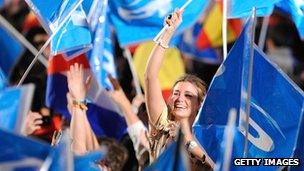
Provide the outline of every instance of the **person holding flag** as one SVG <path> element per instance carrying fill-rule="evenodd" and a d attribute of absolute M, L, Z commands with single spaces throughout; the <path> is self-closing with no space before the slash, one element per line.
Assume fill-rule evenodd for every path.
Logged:
<path fill-rule="evenodd" d="M 149 58 L 145 73 L 145 96 L 149 119 L 149 128 L 150 158 L 150 164 L 157 158 L 170 142 L 174 141 L 179 128 L 181 128 L 184 136 L 186 149 L 187 149 L 190 155 L 192 163 L 192 171 L 199 167 L 202 169 L 210 168 L 210 161 L 206 156 L 204 150 L 199 146 L 192 133 L 192 126 L 206 92 L 206 84 L 199 78 L 193 75 L 187 75 L 183 76 L 175 82 L 172 93 L 168 101 L 168 106 L 165 102 L 161 93 L 161 87 L 158 78 L 158 74 L 168 45 L 172 36 L 182 20 L 182 10 L 176 10 L 174 13 L 169 15 L 165 22 L 169 25 L 162 35 L 158 38 Z"/>

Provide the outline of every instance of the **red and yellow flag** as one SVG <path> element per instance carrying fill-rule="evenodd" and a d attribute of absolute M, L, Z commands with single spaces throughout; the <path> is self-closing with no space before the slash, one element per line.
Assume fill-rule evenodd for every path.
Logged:
<path fill-rule="evenodd" d="M 210 13 L 208 15 L 205 19 L 202 25 L 202 29 L 199 34 L 197 38 L 197 46 L 199 49 L 203 49 L 213 47 L 218 47 L 222 46 L 223 42 L 222 37 L 222 20 L 223 16 L 222 11 L 222 1 L 217 1 L 213 6 L 211 9 Z M 227 25 L 227 42 L 229 43 L 234 41 L 239 35 L 241 31 L 242 27 L 242 23 L 240 19 L 229 19 Z"/>
<path fill-rule="evenodd" d="M 174 48 L 169 48 L 166 52 L 163 63 L 160 70 L 159 77 L 163 95 L 165 99 L 167 99 L 171 93 L 171 89 L 175 81 L 181 76 L 185 74 L 185 67 L 180 53 L 178 49 Z M 154 42 L 147 42 L 142 44 L 141 44 L 137 47 L 133 56 L 134 62 L 134 66 L 140 81 L 141 84 L 144 88 L 144 74 L 148 58 L 155 44 Z"/>

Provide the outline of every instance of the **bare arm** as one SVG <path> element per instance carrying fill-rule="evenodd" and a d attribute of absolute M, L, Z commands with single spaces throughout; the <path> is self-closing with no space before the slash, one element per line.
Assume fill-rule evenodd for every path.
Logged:
<path fill-rule="evenodd" d="M 83 154 L 89 151 L 98 150 L 99 146 L 97 139 L 91 128 L 86 115 L 86 110 L 74 105 L 72 100 L 82 101 L 85 99 L 86 93 L 86 87 L 84 79 L 84 73 L 82 65 L 79 66 L 77 63 L 70 67 L 70 70 L 67 75 L 68 79 L 69 95 L 67 95 L 68 99 L 69 106 L 72 114 L 71 123 L 71 127 L 72 147 L 73 151 L 77 154 Z"/>
<path fill-rule="evenodd" d="M 133 112 L 131 103 L 130 102 L 123 91 L 117 80 L 110 76 L 109 77 L 110 81 L 114 88 L 114 90 L 112 91 L 110 91 L 110 95 L 112 98 L 121 109 L 125 116 L 125 118 L 127 122 L 128 127 L 135 123 L 139 121 L 139 119 L 136 114 L 136 113 Z"/>
<path fill-rule="evenodd" d="M 149 57 L 147 65 L 145 72 L 145 95 L 147 108 L 150 122 L 153 124 L 155 124 L 160 115 L 162 111 L 166 106 L 166 104 L 163 98 L 160 83 L 158 77 L 159 71 L 164 58 L 165 52 L 166 49 L 160 45 L 169 46 L 168 45 L 170 41 L 170 40 L 173 35 L 175 30 L 181 22 L 181 17 L 182 11 L 177 10 L 179 11 L 174 12 L 171 19 L 167 19 L 166 22 L 170 27 L 167 29 L 161 37 L 161 44 L 156 44 L 153 49 Z"/>

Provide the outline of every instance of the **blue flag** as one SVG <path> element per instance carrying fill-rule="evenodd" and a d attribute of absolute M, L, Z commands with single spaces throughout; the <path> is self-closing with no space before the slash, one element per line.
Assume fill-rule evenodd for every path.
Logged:
<path fill-rule="evenodd" d="M 17 171 L 25 170 L 23 171 L 39 170 L 44 160 L 45 160 L 51 149 L 51 147 L 47 144 L 40 142 L 12 133 L 7 132 L 1 129 L 0 130 L 0 137 L 2 137 L 0 143 L 0 166 L 1 170 L 19 170 Z"/>
<path fill-rule="evenodd" d="M 245 4 L 244 1 L 240 0 L 232 0 L 227 4 L 228 12 L 227 17 L 230 18 L 238 18 L 247 17 L 251 15 L 252 8 L 255 7 L 256 7 L 256 15 L 259 16 L 263 16 L 270 15 L 272 12 L 274 8 L 275 3 L 276 3 L 282 0 L 247 0 Z"/>
<path fill-rule="evenodd" d="M 96 163 L 102 159 L 103 159 L 104 155 L 102 152 L 91 152 L 91 153 L 81 156 L 75 156 L 74 161 L 74 167 L 75 171 L 100 171 Z"/>
<path fill-rule="evenodd" d="M 3 90 L 0 91 L 0 128 L 18 133 L 22 133 L 21 132 L 25 123 L 24 122 L 26 115 L 30 109 L 31 102 L 34 90 L 34 86 L 32 85 L 23 85 L 25 86 L 7 88 Z"/>
<path fill-rule="evenodd" d="M 299 34 L 302 39 L 304 38 L 304 1 L 298 0 L 283 0 L 276 4 L 277 7 L 290 15 L 296 26 L 298 30 Z"/>
<path fill-rule="evenodd" d="M 220 145 L 221 145 L 221 148 L 219 156 L 217 160 L 216 165 L 214 170 L 219 171 L 226 170 L 224 171 L 229 170 L 230 166 L 232 164 L 231 160 L 232 162 L 231 156 L 232 150 L 237 150 L 238 148 L 234 146 L 234 139 L 238 139 L 240 137 L 235 137 L 235 133 L 237 132 L 237 129 L 235 125 L 236 117 L 236 111 L 235 109 L 231 109 L 229 113 L 229 117 L 228 119 L 227 126 L 225 127 L 223 140 Z"/>
<path fill-rule="evenodd" d="M 1 46 L 0 55 L 0 67 L 7 78 L 8 78 L 11 73 L 11 72 L 17 61 L 23 52 L 24 49 L 22 45 L 8 32 L 4 29 L 5 28 L 0 27 L 0 48 Z"/>
<path fill-rule="evenodd" d="M 1 68 L 0 66 L 0 91 L 2 91 L 5 87 L 7 84 L 7 78 Z"/>
<path fill-rule="evenodd" d="M 100 170 L 97 165 L 96 163 L 101 160 L 104 156 L 104 154 L 100 151 L 93 152 L 82 156 L 74 156 L 71 150 L 71 144 L 70 137 L 67 132 L 64 132 L 61 140 L 57 146 L 52 149 L 44 163 L 42 167 L 42 170 L 55 171 L 67 171 L 71 170 L 80 171 L 98 171 Z"/>
<path fill-rule="evenodd" d="M 108 12 L 108 7 L 107 0 L 103 1 L 98 1 L 97 3 L 95 12 L 90 21 L 91 25 L 91 29 L 94 34 L 94 39 L 93 48 L 90 54 L 90 65 L 93 72 L 99 84 L 103 87 L 107 89 L 112 89 L 112 86 L 108 78 L 108 74 L 112 74 L 112 77 L 117 78 L 116 70 L 114 60 L 113 54 L 112 33 L 110 29 L 109 17 Z M 99 19 L 102 18 L 102 20 Z"/>
<path fill-rule="evenodd" d="M 136 0 L 130 1 L 116 0 L 114 1 L 110 1 L 111 20 L 115 27 L 117 32 L 119 42 L 121 46 L 124 46 L 132 44 L 136 44 L 145 41 L 153 39 L 163 27 L 164 18 L 172 12 L 178 7 L 181 8 L 187 0 L 169 0 L 163 1 L 159 0 L 155 1 L 145 0 Z M 185 10 L 183 14 L 183 22 L 179 27 L 176 34 L 177 35 L 184 31 L 186 29 L 194 24 L 201 15 L 210 1 L 209 0 L 199 1 L 193 0 L 188 6 Z"/>
<path fill-rule="evenodd" d="M 185 151 L 183 143 L 180 143 L 180 145 L 178 145 L 178 142 L 174 142 L 168 146 L 156 160 L 156 161 L 146 168 L 143 170 L 148 171 L 174 171 L 180 171 L 189 170 L 189 164 L 188 155 Z"/>
<path fill-rule="evenodd" d="M 289 14 L 294 22 L 302 39 L 304 38 L 304 2 L 300 0 L 273 0 L 269 1 L 261 0 L 248 0 L 244 4 L 242 0 L 232 0 L 228 5 L 228 18 L 240 18 L 249 16 L 253 7 L 256 7 L 256 10 L 257 16 L 266 16 L 271 14 L 274 8 L 275 7 Z"/>
<path fill-rule="evenodd" d="M 303 102 L 302 118 L 299 127 L 300 127 L 298 132 L 297 143 L 294 152 L 293 158 L 295 158 L 299 159 L 300 165 L 301 166 L 294 166 L 290 167 L 290 171 L 300 171 L 304 170 L 304 104 Z"/>
<path fill-rule="evenodd" d="M 252 80 L 252 88 L 250 106 L 248 157 L 251 158 L 261 157 L 270 158 L 287 158 L 292 156 L 293 148 L 295 144 L 298 127 L 302 109 L 302 105 L 304 98 L 303 92 L 276 66 L 270 62 L 265 54 L 254 45 L 253 73 Z M 225 128 L 227 120 L 227 114 L 231 108 L 236 108 L 238 113 L 237 116 L 238 130 L 235 135 L 238 138 L 233 140 L 238 150 L 232 150 L 232 158 L 239 157 L 243 157 L 245 134 L 243 123 L 246 115 L 243 107 L 244 97 L 247 97 L 247 93 L 243 87 L 246 83 L 247 77 L 244 71 L 248 70 L 248 64 L 250 53 L 250 34 L 252 26 L 252 21 L 250 21 L 245 27 L 239 38 L 229 53 L 227 58 L 220 67 L 212 81 L 198 117 L 193 127 L 194 133 L 199 141 L 214 162 L 218 159 L 220 152 L 220 145 L 223 139 L 223 132 Z M 256 170 L 277 169 L 277 166 L 272 167 L 263 166 L 259 167 L 255 167 Z M 239 169 L 244 170 L 244 166 L 232 169 Z"/>
<path fill-rule="evenodd" d="M 74 165 L 73 154 L 71 150 L 71 145 L 70 136 L 66 133 L 68 132 L 63 132 L 62 138 L 58 145 L 52 149 L 41 168 L 41 170 L 56 171 L 70 171 L 74 170 Z"/>
<path fill-rule="evenodd" d="M 216 64 L 220 64 L 222 61 L 222 59 L 220 55 L 216 52 L 214 48 L 210 47 L 210 48 L 199 49 L 196 44 L 196 37 L 198 36 L 199 32 L 202 28 L 202 26 L 198 23 L 197 22 L 194 26 L 189 29 L 188 29 L 183 33 L 182 38 L 179 44 L 178 43 L 178 48 L 184 53 L 188 55 L 194 59 L 205 62 L 205 63 Z"/>
<path fill-rule="evenodd" d="M 26 1 L 35 13 L 38 16 L 44 27 L 50 35 L 54 33 L 57 29 L 58 31 L 52 40 L 51 45 L 51 53 L 55 55 L 59 53 L 67 53 L 73 51 L 71 58 L 85 52 L 90 48 L 91 44 L 91 36 L 88 27 L 86 19 L 86 15 L 80 3 L 83 1 L 72 0 L 68 0 L 64 1 L 60 0 L 47 0 L 43 1 L 37 0 L 26 0 Z M 58 28 L 62 23 L 63 25 L 60 29 Z M 77 9 L 71 13 L 74 8 Z M 69 13 L 72 14 L 68 17 Z M 67 21 L 63 23 L 67 18 Z M 78 53 L 74 52 L 77 51 Z"/>
<path fill-rule="evenodd" d="M 83 6 L 80 6 L 73 12 L 71 16 L 61 29 L 58 32 L 53 39 L 51 43 L 51 52 L 55 55 L 59 53 L 67 53 L 70 59 L 88 51 L 91 47 L 92 46 L 91 41 L 91 35 L 86 18 L 86 15 L 82 7 Z"/>

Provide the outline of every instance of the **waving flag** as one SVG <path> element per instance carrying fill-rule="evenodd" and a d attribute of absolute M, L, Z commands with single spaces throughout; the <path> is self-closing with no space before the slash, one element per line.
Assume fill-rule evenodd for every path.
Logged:
<path fill-rule="evenodd" d="M 22 45 L 8 32 L 2 27 L 0 25 L 0 48 L 1 46 L 0 55 L 0 67 L 4 73 L 7 78 L 9 77 L 12 70 L 17 61 L 23 52 L 24 49 Z"/>
<path fill-rule="evenodd" d="M 4 131 L 4 130 L 0 129 L 0 137 L 2 137 L 0 143 L 0 166 L 1 170 L 39 170 L 44 161 L 52 148 L 47 144 L 30 139 L 23 136 L 18 135 Z"/>
<path fill-rule="evenodd" d="M 98 1 L 96 6 L 96 10 L 93 15 L 91 19 L 91 28 L 94 34 L 94 39 L 93 48 L 90 54 L 90 65 L 95 76 L 97 80 L 101 86 L 107 89 L 112 89 L 112 86 L 108 78 L 108 74 L 111 74 L 115 78 L 117 78 L 116 70 L 114 62 L 113 52 L 112 37 L 112 32 L 111 32 L 108 18 L 108 5 L 107 0 L 102 1 Z"/>
<path fill-rule="evenodd" d="M 302 0 L 283 0 L 276 4 L 277 7 L 285 12 L 286 12 L 290 15 L 296 26 L 298 30 L 299 34 L 302 39 L 304 39 L 304 1 Z"/>
<path fill-rule="evenodd" d="M 30 109 L 30 107 L 33 95 L 34 89 L 34 85 L 23 85 L 25 86 L 7 88 L 0 91 L 0 128 L 11 131 L 17 133 L 21 133 L 22 130 L 25 123 L 24 123 L 26 116 L 26 115 Z"/>
<path fill-rule="evenodd" d="M 199 20 L 192 28 L 188 29 L 184 32 L 182 42 L 178 46 L 180 50 L 196 60 L 200 60 L 207 63 L 216 64 L 221 64 L 222 60 L 221 54 L 215 49 L 222 46 L 223 42 L 222 37 L 222 6 L 222 2 L 218 1 L 213 4 L 209 13 L 206 17 L 203 22 Z M 237 38 L 241 31 L 242 24 L 239 19 L 229 19 L 227 27 L 227 42 L 229 43 L 233 42 Z"/>
<path fill-rule="evenodd" d="M 119 42 L 121 46 L 124 46 L 132 44 L 136 44 L 143 41 L 152 40 L 163 27 L 163 20 L 169 13 L 173 12 L 175 8 L 180 7 L 188 0 L 180 0 L 176 1 L 170 0 L 156 0 L 152 1 L 148 0 L 136 0 L 130 1 L 116 0 L 114 1 L 110 1 L 111 16 L 111 20 L 115 27 L 117 32 Z M 202 1 L 192 1 L 185 10 L 183 14 L 183 22 L 179 27 L 176 35 L 180 34 L 183 31 L 187 28 L 193 25 L 201 15 L 208 4 L 210 0 L 206 0 Z"/>
<path fill-rule="evenodd" d="M 185 74 L 185 67 L 181 57 L 181 55 L 177 48 L 171 48 L 167 50 L 167 51 L 164 58 L 163 65 L 162 65 L 159 73 L 159 77 L 162 91 L 162 93 L 165 99 L 168 99 L 171 93 L 171 89 L 173 86 L 175 81 L 180 77 Z M 155 44 L 154 42 L 145 42 L 147 43 L 143 43 L 137 47 L 133 57 L 134 57 L 134 66 L 140 82 L 143 88 L 144 86 L 144 74 L 147 63 L 148 58 Z"/>
<path fill-rule="evenodd" d="M 94 132 L 98 136 L 104 136 L 104 135 L 118 139 L 120 139 L 123 135 L 125 133 L 126 125 L 124 118 L 120 114 L 121 112 L 117 106 L 108 95 L 106 90 L 98 84 L 97 80 L 93 76 L 92 84 L 87 96 L 92 103 L 88 103 L 88 109 L 87 113 L 88 119 Z M 81 55 L 73 59 L 68 61 L 61 55 L 57 55 L 50 60 L 48 67 L 48 78 L 47 83 L 46 102 L 47 106 L 61 114 L 68 119 L 70 119 L 70 115 L 67 109 L 67 103 L 66 94 L 68 91 L 66 76 L 66 72 L 69 70 L 69 66 L 77 62 L 77 63 L 82 64 L 85 70 L 85 76 L 92 75 L 90 69 L 89 63 L 85 55 Z"/>
<path fill-rule="evenodd" d="M 264 53 L 255 46 L 254 47 L 253 69 L 251 98 L 250 105 L 250 111 L 248 145 L 248 158 L 254 158 L 258 157 L 267 158 L 287 158 L 291 157 L 296 140 L 295 138 L 297 134 L 304 98 L 304 93 L 276 66 L 269 61 Z M 233 140 L 238 149 L 232 151 L 232 158 L 243 156 L 245 136 L 245 132 L 244 123 L 246 114 L 242 107 L 244 97 L 247 97 L 247 93 L 242 86 L 247 84 L 242 81 L 246 81 L 244 71 L 248 70 L 248 66 L 250 43 L 250 30 L 252 21 L 250 21 L 245 27 L 239 38 L 229 53 L 227 58 L 217 72 L 209 88 L 208 93 L 193 127 L 194 132 L 199 141 L 213 161 L 218 160 L 220 145 L 223 139 L 223 132 L 226 125 L 228 111 L 232 108 L 236 108 L 238 113 L 237 115 L 238 130 L 234 135 L 239 138 Z M 279 167 L 274 166 L 272 167 L 260 166 L 256 170 L 275 170 Z M 244 167 L 238 168 L 234 167 L 233 169 L 248 169 Z"/>
<path fill-rule="evenodd" d="M 203 48 L 203 49 L 198 47 L 196 42 L 199 38 L 198 36 L 200 32 L 201 28 L 201 24 L 197 23 L 193 26 L 193 27 L 187 30 L 183 33 L 181 41 L 178 45 L 178 47 L 182 52 L 191 57 L 194 59 L 202 61 L 207 63 L 214 64 L 220 64 L 222 60 L 221 56 L 220 55 L 214 48 L 210 47 Z"/>
<path fill-rule="evenodd" d="M 256 7 L 256 15 L 259 16 L 263 16 L 270 15 L 272 12 L 274 8 L 275 3 L 276 3 L 282 0 L 247 0 L 245 4 L 244 1 L 240 0 L 231 0 L 227 5 L 228 11 L 227 9 L 228 14 L 228 18 L 239 18 L 251 16 L 250 15 L 253 7 Z"/>
<path fill-rule="evenodd" d="M 298 158 L 300 161 L 300 166 L 294 166 L 290 167 L 290 171 L 299 171 L 304 170 L 304 162 L 303 164 L 304 158 L 304 102 L 303 104 L 302 116 L 301 121 L 299 127 L 300 127 L 298 132 L 297 139 L 297 143 L 294 152 L 293 158 Z"/>
<path fill-rule="evenodd" d="M 190 165 L 188 155 L 186 152 L 185 147 L 183 144 L 182 138 L 180 136 L 177 141 L 178 142 L 174 142 L 167 147 L 162 153 L 151 165 L 144 169 L 146 171 L 181 171 L 190 170 Z"/>
<path fill-rule="evenodd" d="M 90 48 L 91 44 L 91 36 L 86 19 L 86 15 L 81 5 L 82 0 L 79 1 L 75 0 L 68 0 L 64 1 L 60 0 L 47 0 L 43 1 L 37 0 L 26 0 L 26 1 L 38 17 L 44 27 L 50 35 L 54 33 L 58 28 L 58 31 L 52 40 L 51 45 L 51 53 L 54 54 L 73 51 L 71 58 L 80 54 L 86 51 Z M 67 21 L 63 23 L 63 21 L 67 18 L 69 14 L 72 10 L 74 10 L 71 14 Z M 59 26 L 62 24 L 64 25 L 59 29 Z M 74 52 L 77 51 L 78 53 Z"/>
<path fill-rule="evenodd" d="M 258 16 L 263 16 L 270 15 L 275 7 L 276 7 L 281 10 L 282 10 L 290 15 L 296 26 L 302 39 L 304 38 L 304 2 L 301 0 L 273 0 L 269 1 L 261 0 L 247 0 L 245 4 L 243 1 L 237 0 L 231 0 L 228 4 L 228 17 L 231 18 L 238 18 L 245 17 L 249 16 L 251 11 L 253 7 L 256 7 L 257 11 L 256 11 Z"/>

